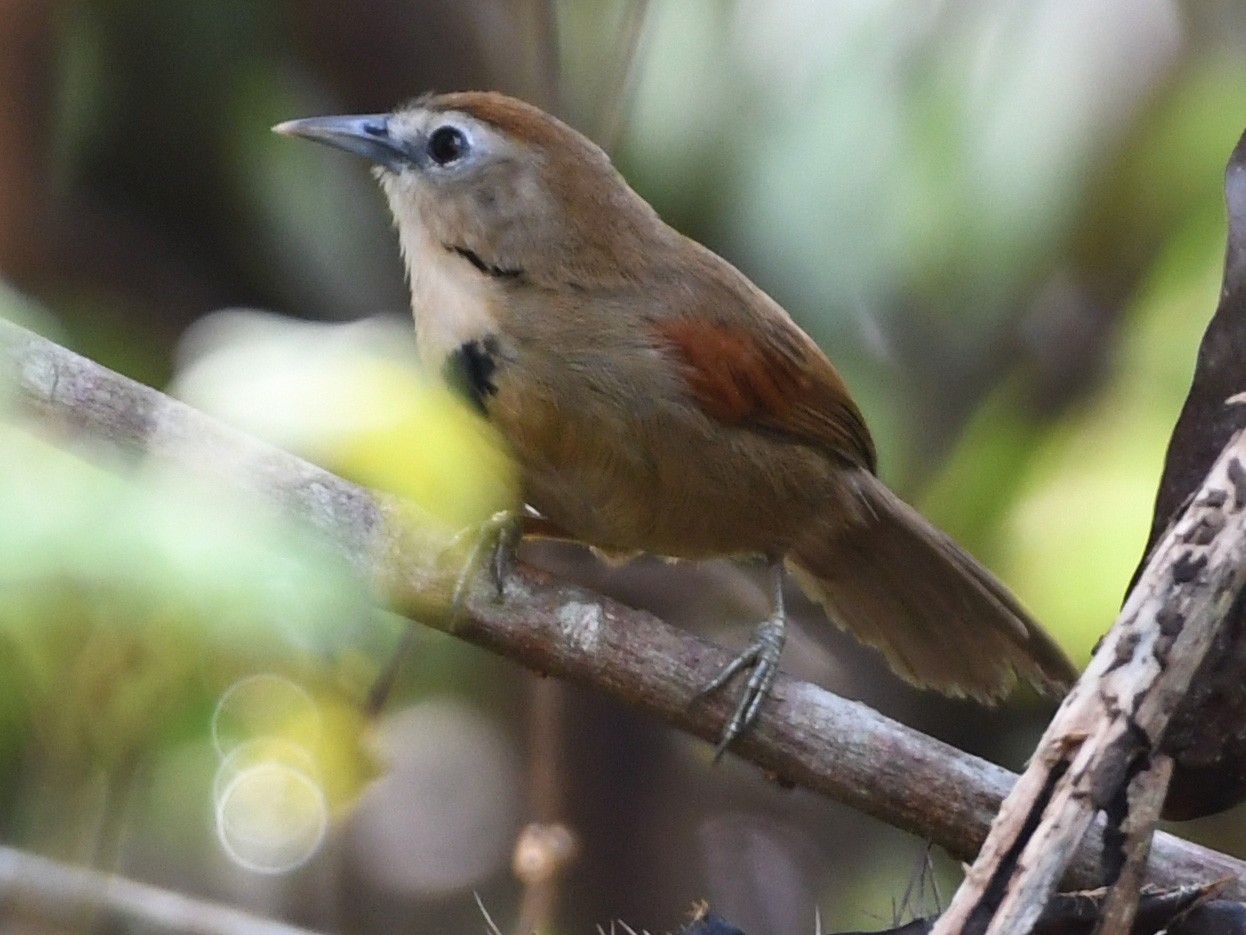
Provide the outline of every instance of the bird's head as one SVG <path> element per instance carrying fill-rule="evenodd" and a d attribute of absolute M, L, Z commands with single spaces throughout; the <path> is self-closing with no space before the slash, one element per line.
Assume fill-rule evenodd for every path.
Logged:
<path fill-rule="evenodd" d="M 388 114 L 318 117 L 290 121 L 273 128 L 277 133 L 303 137 L 361 155 L 372 162 L 400 231 L 418 230 L 446 248 L 467 250 L 487 268 L 521 272 L 536 280 L 608 277 L 643 258 L 656 227 L 663 227 L 650 207 L 633 192 L 598 146 L 559 120 L 529 104 L 494 92 L 462 92 L 425 96 Z"/>

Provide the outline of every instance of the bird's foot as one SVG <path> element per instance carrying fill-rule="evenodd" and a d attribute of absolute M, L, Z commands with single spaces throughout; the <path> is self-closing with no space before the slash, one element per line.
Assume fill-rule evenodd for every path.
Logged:
<path fill-rule="evenodd" d="M 698 698 L 706 697 L 724 687 L 739 672 L 748 668 L 749 674 L 738 702 L 722 733 L 714 754 L 714 761 L 719 760 L 730 745 L 752 725 L 762 703 L 768 695 L 778 675 L 780 658 L 785 640 L 785 617 L 781 611 L 762 622 L 757 628 L 751 645 L 726 664 L 714 678 L 697 693 Z"/>
<path fill-rule="evenodd" d="M 467 558 L 460 570 L 451 600 L 450 611 L 452 618 L 457 618 L 462 611 L 471 582 L 487 560 L 495 591 L 495 600 L 502 601 L 506 581 L 514 567 L 517 549 L 523 534 L 523 514 L 514 510 L 503 510 L 494 514 L 483 523 L 464 532 L 459 536 L 471 535 L 474 540 Z"/>

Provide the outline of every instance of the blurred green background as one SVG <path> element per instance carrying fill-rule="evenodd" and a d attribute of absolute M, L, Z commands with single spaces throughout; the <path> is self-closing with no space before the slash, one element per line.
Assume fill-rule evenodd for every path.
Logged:
<path fill-rule="evenodd" d="M 718 250 L 779 300 L 820 343 L 847 378 L 878 439 L 884 478 L 997 571 L 1081 663 L 1112 620 L 1144 542 L 1165 444 L 1190 379 L 1198 339 L 1217 302 L 1224 238 L 1221 172 L 1246 122 L 1246 8 L 1230 0 L 1078 0 L 830 3 L 817 0 L 356 0 L 197 0 L 0 0 L 0 310 L 135 378 L 163 387 L 338 469 L 350 462 L 290 426 L 324 401 L 284 374 L 318 342 L 340 344 L 345 321 L 409 315 L 398 252 L 381 197 L 360 161 L 270 134 L 272 123 L 312 114 L 383 111 L 422 91 L 496 87 L 547 107 L 612 148 L 625 176 L 674 225 Z M 922 843 L 810 794 L 777 789 L 738 762 L 710 768 L 706 749 L 582 691 L 555 686 L 430 631 L 421 631 L 391 707 L 368 723 L 359 706 L 404 626 L 370 609 L 364 589 L 305 533 L 221 489 L 203 490 L 154 466 L 111 460 L 13 417 L 0 430 L 0 840 L 341 933 L 477 930 L 476 889 L 504 931 L 519 917 L 571 933 L 614 918 L 657 931 L 675 927 L 699 897 L 755 935 L 805 930 L 819 907 L 826 928 L 884 927 L 922 858 Z M 996 713 L 910 691 L 800 604 L 810 623 L 785 658 L 790 669 L 1014 769 L 1024 760 L 1048 711 L 1024 697 Z M 724 564 L 604 568 L 573 548 L 542 546 L 527 557 L 738 646 L 764 604 L 749 575 Z M 565 822 L 579 849 L 552 915 L 527 900 L 508 867 L 518 829 L 533 819 Z M 276 797 L 289 804 L 289 839 L 260 855 L 240 855 L 223 829 Z M 1236 813 L 1183 831 L 1246 856 L 1246 821 Z M 370 454 L 373 483 L 418 475 L 402 459 L 428 457 L 399 446 Z M 431 446 L 454 472 L 464 450 L 448 437 Z M 409 356 L 405 324 L 378 343 Z M 245 774 L 247 756 L 286 773 Z M 270 336 L 283 351 L 242 354 Z M 281 323 L 289 318 L 323 323 L 310 333 Z M 945 889 L 957 870 L 936 860 Z"/>

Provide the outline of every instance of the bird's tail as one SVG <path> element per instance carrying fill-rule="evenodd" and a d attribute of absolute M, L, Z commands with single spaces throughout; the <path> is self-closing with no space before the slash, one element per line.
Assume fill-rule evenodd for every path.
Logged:
<path fill-rule="evenodd" d="M 881 649 L 895 672 L 916 685 L 992 703 L 1007 695 L 1019 676 L 1046 694 L 1063 694 L 1077 678 L 1077 670 L 1052 638 L 1029 616 L 1007 589 L 970 555 L 872 476 L 863 472 L 860 477 L 863 522 L 803 541 L 788 556 L 788 565 L 806 593 L 824 607 L 832 620 L 865 643 Z"/>

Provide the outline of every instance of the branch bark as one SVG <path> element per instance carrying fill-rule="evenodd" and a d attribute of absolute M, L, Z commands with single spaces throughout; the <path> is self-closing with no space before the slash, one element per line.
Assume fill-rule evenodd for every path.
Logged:
<path fill-rule="evenodd" d="M 1150 769 L 1168 723 L 1246 579 L 1246 432 L 1238 432 L 1230 441 L 1179 518 L 1160 541 L 1118 619 L 1047 730 L 1029 766 L 1008 797 L 981 853 L 934 931 L 936 935 L 956 933 L 1009 933 L 1030 931 L 1096 813 L 1102 811 L 1120 839 L 1106 856 L 1105 871 L 1113 885 L 1125 864 L 1124 843 L 1130 832 L 1131 806 L 1127 792 L 1134 778 Z M 1144 824 L 1154 828 L 1162 787 Z"/>
<path fill-rule="evenodd" d="M 377 583 L 379 601 L 536 670 L 591 686 L 712 743 L 729 711 L 727 698 L 696 702 L 695 693 L 726 660 L 730 653 L 646 614 L 521 566 L 508 581 L 504 602 L 498 603 L 483 580 L 468 598 L 465 617 L 453 623 L 436 612 L 448 604 L 458 571 L 439 562 L 445 543 L 402 525 L 400 505 L 253 438 L 14 325 L 0 319 L 0 373 L 12 377 L 18 403 L 46 429 L 130 452 L 151 455 L 239 487 L 315 526 L 347 560 Z M 756 725 L 732 749 L 782 780 L 802 785 L 934 842 L 961 859 L 970 859 L 984 840 L 991 821 L 1016 777 L 1010 772 L 905 727 L 860 704 L 836 696 L 813 685 L 781 676 Z M 1166 888 L 1227 878 L 1226 896 L 1246 897 L 1246 863 L 1162 833 L 1155 838 L 1148 881 Z M 1102 845 L 1090 834 L 1068 867 L 1067 883 L 1078 888 L 1099 885 Z"/>

